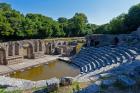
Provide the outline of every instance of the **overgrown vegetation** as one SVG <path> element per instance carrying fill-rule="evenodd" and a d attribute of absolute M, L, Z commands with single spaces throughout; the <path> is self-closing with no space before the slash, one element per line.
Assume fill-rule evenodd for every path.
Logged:
<path fill-rule="evenodd" d="M 22 39 L 39 38 L 43 38 L 62 37 L 75 37 L 84 36 L 90 34 L 120 34 L 129 33 L 136 30 L 140 25 L 140 4 L 133 6 L 129 9 L 128 14 L 122 14 L 117 17 L 113 18 L 109 23 L 98 26 L 100 25 L 97 25 L 88 23 L 87 17 L 85 14 L 81 13 L 75 13 L 75 14 L 72 18 L 68 19 L 63 17 L 58 18 L 58 20 L 55 20 L 50 17 L 39 14 L 34 14 L 30 13 L 25 15 L 21 14 L 20 12 L 15 10 L 11 8 L 11 5 L 4 3 L 0 3 L 0 34 L 1 40 L 15 40 Z"/>

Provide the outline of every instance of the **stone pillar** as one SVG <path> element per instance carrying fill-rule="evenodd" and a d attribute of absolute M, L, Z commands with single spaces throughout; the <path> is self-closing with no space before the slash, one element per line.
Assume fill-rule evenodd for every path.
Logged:
<path fill-rule="evenodd" d="M 8 45 L 8 56 L 13 56 L 14 55 L 13 52 L 13 44 L 11 43 L 9 44 Z"/>
<path fill-rule="evenodd" d="M 16 52 L 15 45 L 15 44 L 12 45 L 13 49 L 13 56 L 15 56 L 15 50 Z"/>
<path fill-rule="evenodd" d="M 5 54 L 6 52 L 6 58 L 9 56 L 8 51 L 8 47 L 10 46 L 6 45 L 6 49 Z"/>
<path fill-rule="evenodd" d="M 36 39 L 34 42 L 34 52 L 38 52 L 39 48 L 38 45 L 38 41 Z"/>

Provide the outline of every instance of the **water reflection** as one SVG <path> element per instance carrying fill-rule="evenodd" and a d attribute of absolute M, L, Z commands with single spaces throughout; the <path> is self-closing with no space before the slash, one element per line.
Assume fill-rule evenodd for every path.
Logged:
<path fill-rule="evenodd" d="M 80 72 L 78 69 L 68 64 L 57 60 L 58 61 L 54 61 L 48 64 L 49 65 L 45 64 L 40 66 L 25 70 L 26 71 L 20 72 L 22 71 L 18 71 L 14 74 L 11 74 L 10 76 L 15 78 L 19 78 L 31 80 L 35 80 L 33 81 L 47 79 L 55 77 L 59 78 L 65 76 L 75 76 L 79 74 Z"/>

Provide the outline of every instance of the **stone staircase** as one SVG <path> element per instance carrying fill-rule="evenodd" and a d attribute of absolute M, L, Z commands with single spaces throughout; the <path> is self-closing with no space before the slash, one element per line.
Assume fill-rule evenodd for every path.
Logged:
<path fill-rule="evenodd" d="M 92 47 L 82 48 L 78 54 L 71 59 L 72 63 L 73 64 L 80 68 L 81 74 L 92 72 L 96 70 L 98 70 L 104 67 L 106 67 L 114 64 L 118 64 L 118 63 L 120 64 L 132 62 L 134 59 L 135 61 L 136 56 L 140 54 L 140 49 L 138 47 L 132 46 L 121 45 L 121 46 L 112 47 L 108 46 L 101 47 L 97 48 Z"/>

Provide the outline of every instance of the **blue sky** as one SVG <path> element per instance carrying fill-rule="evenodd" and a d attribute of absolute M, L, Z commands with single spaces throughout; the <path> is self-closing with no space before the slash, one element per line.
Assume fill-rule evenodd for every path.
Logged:
<path fill-rule="evenodd" d="M 49 16 L 55 19 L 60 18 L 58 17 L 63 17 L 70 18 L 77 12 L 81 12 L 86 14 L 90 23 L 101 24 L 103 24 L 109 22 L 112 18 L 117 16 L 122 13 L 127 13 L 129 8 L 133 5 L 140 3 L 140 0 L 0 0 L 0 2 L 6 2 L 12 5 L 13 8 L 25 14 L 28 13 L 40 13 L 44 15 Z"/>

